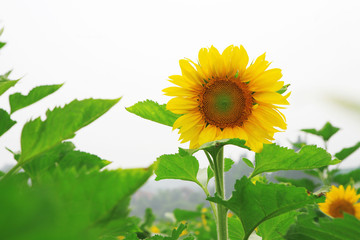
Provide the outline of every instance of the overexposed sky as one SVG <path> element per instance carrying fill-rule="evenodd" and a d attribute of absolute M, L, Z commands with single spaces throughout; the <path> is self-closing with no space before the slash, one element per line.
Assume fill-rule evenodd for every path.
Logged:
<path fill-rule="evenodd" d="M 28 119 L 43 116 L 47 108 L 66 104 L 74 99 L 95 98 L 123 98 L 116 106 L 94 123 L 80 131 L 73 140 L 79 150 L 96 154 L 115 163 L 111 167 L 136 167 L 147 166 L 163 153 L 175 153 L 179 144 L 178 135 L 169 128 L 140 118 L 127 112 L 125 108 L 141 100 L 152 99 L 164 104 L 169 98 L 162 95 L 162 89 L 171 85 L 167 80 L 167 76 L 181 73 L 177 62 L 184 57 L 196 60 L 199 49 L 213 45 L 221 50 L 231 44 L 245 46 L 251 60 L 265 52 L 273 67 L 283 68 L 283 80 L 291 85 L 290 107 L 284 112 L 287 116 L 288 130 L 274 136 L 283 145 L 288 145 L 287 140 L 296 140 L 301 128 L 320 128 L 327 120 L 342 129 L 329 144 L 329 151 L 335 153 L 343 147 L 351 146 L 360 140 L 360 113 L 351 113 L 331 100 L 331 96 L 342 97 L 359 102 L 360 78 L 359 74 L 360 58 L 360 1 L 271 1 L 135 0 L 130 1 L 108 0 L 103 1 L 75 0 L 0 0 L 0 25 L 6 28 L 1 40 L 9 43 L 0 53 L 0 74 L 14 68 L 13 78 L 24 77 L 19 83 L 0 98 L 0 107 L 9 109 L 7 95 L 18 91 L 25 93 L 37 85 L 66 83 L 59 91 L 38 103 L 12 115 L 19 123 L 0 138 L 0 169 L 13 162 L 4 147 L 19 151 L 21 127 Z M 343 163 L 341 167 L 360 166 L 360 150 Z M 225 155 L 237 159 L 241 150 L 228 146 Z M 319 139 L 308 137 L 309 142 L 321 144 Z M 205 158 L 199 154 L 202 167 L 206 165 Z"/>

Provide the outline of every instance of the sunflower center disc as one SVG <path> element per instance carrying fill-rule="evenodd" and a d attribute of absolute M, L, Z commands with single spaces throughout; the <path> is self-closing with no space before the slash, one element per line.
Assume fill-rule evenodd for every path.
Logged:
<path fill-rule="evenodd" d="M 331 208 L 329 209 L 330 211 L 330 215 L 334 217 L 343 217 L 343 212 L 345 212 L 352 215 L 355 215 L 355 210 L 352 203 L 349 202 L 344 200 L 340 200 L 336 202 L 335 202 Z"/>
<path fill-rule="evenodd" d="M 206 88 L 202 96 L 202 101 L 200 105 L 200 108 L 205 118 L 206 122 L 221 128 L 238 125 L 241 124 L 244 119 L 245 110 L 248 107 L 246 93 L 234 82 L 226 80 L 218 80 Z"/>

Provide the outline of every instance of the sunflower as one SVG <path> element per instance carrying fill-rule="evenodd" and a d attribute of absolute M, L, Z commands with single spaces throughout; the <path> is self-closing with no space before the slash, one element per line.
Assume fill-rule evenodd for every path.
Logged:
<path fill-rule="evenodd" d="M 326 195 L 326 199 L 325 203 L 319 203 L 320 210 L 326 214 L 335 218 L 342 218 L 344 212 L 353 215 L 360 220 L 360 203 L 356 203 L 360 197 L 360 194 L 356 195 L 356 190 L 350 186 L 347 186 L 346 191 L 343 186 L 344 185 L 340 185 L 339 188 L 332 186 L 331 190 Z"/>
<path fill-rule="evenodd" d="M 230 138 L 238 138 L 246 140 L 246 145 L 256 152 L 261 151 L 264 143 L 272 143 L 274 133 L 286 129 L 285 117 L 279 110 L 282 105 L 289 105 L 287 98 L 289 94 L 284 96 L 277 92 L 284 86 L 284 81 L 279 81 L 282 76 L 281 70 L 276 68 L 267 70 L 270 64 L 265 58 L 265 53 L 257 58 L 253 63 L 248 66 L 249 58 L 244 48 L 231 45 L 224 50 L 222 54 L 214 47 L 200 49 L 198 56 L 199 60 L 198 64 L 188 59 L 180 60 L 181 75 L 173 75 L 169 77 L 169 81 L 177 86 L 170 87 L 163 90 L 166 95 L 174 97 L 167 104 L 167 109 L 181 116 L 174 122 L 173 129 L 179 129 L 181 143 L 190 141 L 190 148 L 196 148 L 207 142 Z"/>

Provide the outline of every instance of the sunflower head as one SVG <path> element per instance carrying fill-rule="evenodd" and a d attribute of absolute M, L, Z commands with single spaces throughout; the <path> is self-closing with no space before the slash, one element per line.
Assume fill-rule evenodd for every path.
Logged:
<path fill-rule="evenodd" d="M 345 190 L 342 184 L 338 187 L 332 186 L 331 190 L 326 194 L 326 198 L 325 203 L 319 203 L 320 210 L 326 214 L 335 218 L 342 218 L 344 212 L 353 215 L 360 220 L 360 203 L 356 203 L 360 197 L 360 195 L 356 194 L 356 190 L 349 185 Z"/>
<path fill-rule="evenodd" d="M 174 97 L 167 104 L 167 109 L 182 116 L 177 119 L 173 126 L 174 130 L 179 128 L 180 138 L 182 142 L 190 141 L 190 148 L 196 148 L 207 142 L 229 138 L 238 138 L 246 140 L 246 145 L 256 152 L 260 152 L 264 143 L 272 143 L 274 133 L 286 129 L 285 117 L 279 110 L 282 105 L 288 105 L 287 98 L 289 94 L 284 96 L 277 92 L 284 86 L 284 82 L 280 80 L 282 76 L 280 69 L 268 69 L 270 63 L 265 60 L 265 53 L 257 58 L 252 64 L 248 65 L 249 59 L 247 53 L 243 47 L 229 46 L 221 53 L 214 47 L 201 49 L 198 56 L 199 60 L 197 64 L 188 59 L 180 60 L 181 75 L 173 75 L 169 77 L 169 81 L 177 86 L 170 87 L 163 90 L 166 95 Z"/>

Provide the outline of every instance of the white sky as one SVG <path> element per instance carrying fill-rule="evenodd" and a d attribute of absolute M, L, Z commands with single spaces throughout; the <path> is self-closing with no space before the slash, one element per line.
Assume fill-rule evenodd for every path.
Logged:
<path fill-rule="evenodd" d="M 43 114 L 47 108 L 65 104 L 76 98 L 124 98 L 116 106 L 94 123 L 78 132 L 77 136 L 73 139 L 78 149 L 96 154 L 115 163 L 111 167 L 137 167 L 149 165 L 159 156 L 165 153 L 176 153 L 178 145 L 178 135 L 169 128 L 140 118 L 127 112 L 125 108 L 141 100 L 152 99 L 163 104 L 170 99 L 162 94 L 162 89 L 171 85 L 167 80 L 167 76 L 180 73 L 178 61 L 185 57 L 196 60 L 199 49 L 213 45 L 221 50 L 231 44 L 244 46 L 252 60 L 266 51 L 268 60 L 273 62 L 273 66 L 283 69 L 283 80 L 291 85 L 290 107 L 284 112 L 287 116 L 288 130 L 275 136 L 285 146 L 288 139 L 296 141 L 300 128 L 320 128 L 327 120 L 342 129 L 329 143 L 329 151 L 335 153 L 343 147 L 351 146 L 360 140 L 360 114 L 345 110 L 331 100 L 331 96 L 342 97 L 359 102 L 360 30 L 360 1 L 256 1 L 142 0 L 122 1 L 116 0 L 96 1 L 0 0 L 0 26 L 6 26 L 1 40 L 9 43 L 0 53 L 0 73 L 14 68 L 13 78 L 25 76 L 19 83 L 0 98 L 0 106 L 8 110 L 8 95 L 18 91 L 26 93 L 36 85 L 66 83 L 58 92 L 32 106 L 17 112 L 13 116 L 19 123 L 0 138 L 0 169 L 11 163 L 11 156 L 3 147 L 19 150 L 21 128 L 25 121 Z M 342 167 L 359 166 L 360 151 L 342 163 Z M 241 150 L 228 146 L 225 155 L 237 159 Z M 309 142 L 322 143 L 316 138 L 308 137 Z M 206 160 L 200 156 L 201 165 L 206 166 Z"/>

